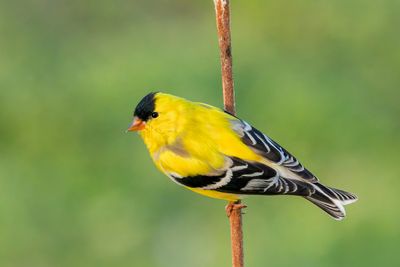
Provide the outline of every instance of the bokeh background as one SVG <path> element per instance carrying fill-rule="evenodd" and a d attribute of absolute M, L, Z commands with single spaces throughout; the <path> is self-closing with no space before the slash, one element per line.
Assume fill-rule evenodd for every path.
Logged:
<path fill-rule="evenodd" d="M 168 266 L 231 266 L 228 222 L 224 210 L 224 202 L 203 197 L 178 187 L 155 169 L 142 142 L 136 134 L 125 134 L 133 109 L 142 96 L 153 90 L 159 90 L 222 107 L 219 57 L 212 1 L 158 0 L 77 1 L 79 0 L 1 1 L 0 11 L 0 266 L 9 267 Z M 394 0 L 292 1 L 236 1 L 232 2 L 233 52 L 238 114 L 290 150 L 325 183 L 357 193 L 361 200 L 347 208 L 348 216 L 343 222 L 336 222 L 306 201 L 293 197 L 268 197 L 248 198 L 244 221 L 246 266 L 400 266 L 399 152 L 400 112 L 400 2 Z"/>

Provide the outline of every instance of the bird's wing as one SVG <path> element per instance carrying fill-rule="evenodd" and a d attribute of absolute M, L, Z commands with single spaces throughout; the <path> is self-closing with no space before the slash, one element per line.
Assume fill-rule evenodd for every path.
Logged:
<path fill-rule="evenodd" d="M 173 180 L 179 184 L 187 187 L 208 190 L 215 190 L 221 192 L 239 194 L 261 194 L 265 195 L 288 194 L 306 196 L 311 195 L 315 190 L 312 184 L 305 181 L 285 178 L 280 175 L 278 170 L 261 163 L 247 161 L 233 157 L 226 157 L 226 166 L 218 174 L 202 175 L 183 177 L 174 173 L 167 173 Z"/>
<path fill-rule="evenodd" d="M 239 135 L 243 143 L 250 147 L 253 151 L 259 155 L 281 167 L 282 169 L 287 170 L 312 183 L 318 182 L 318 179 L 309 171 L 292 155 L 286 150 L 266 135 L 261 132 L 246 122 L 239 119 L 235 119 L 231 121 L 232 125 L 232 129 Z"/>

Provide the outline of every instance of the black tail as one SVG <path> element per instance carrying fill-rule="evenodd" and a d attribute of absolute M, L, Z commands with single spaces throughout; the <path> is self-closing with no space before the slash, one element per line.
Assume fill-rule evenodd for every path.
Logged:
<path fill-rule="evenodd" d="M 304 197 L 322 209 L 335 219 L 337 220 L 341 220 L 346 216 L 345 210 L 343 206 L 354 202 L 358 199 L 354 194 L 337 189 L 327 187 L 319 183 L 315 183 L 311 185 L 314 185 L 315 191 L 312 195 Z"/>

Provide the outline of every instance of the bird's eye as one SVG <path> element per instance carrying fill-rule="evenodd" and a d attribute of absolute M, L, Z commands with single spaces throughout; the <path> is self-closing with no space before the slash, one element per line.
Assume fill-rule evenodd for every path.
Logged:
<path fill-rule="evenodd" d="M 152 112 L 151 117 L 153 118 L 157 118 L 159 114 L 156 112 Z"/>

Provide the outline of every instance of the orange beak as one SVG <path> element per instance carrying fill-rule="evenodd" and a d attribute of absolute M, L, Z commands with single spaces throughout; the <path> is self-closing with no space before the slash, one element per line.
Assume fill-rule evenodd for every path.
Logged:
<path fill-rule="evenodd" d="M 139 131 L 144 129 L 146 124 L 146 123 L 137 117 L 134 117 L 134 119 L 131 125 L 127 130 L 128 131 Z"/>

